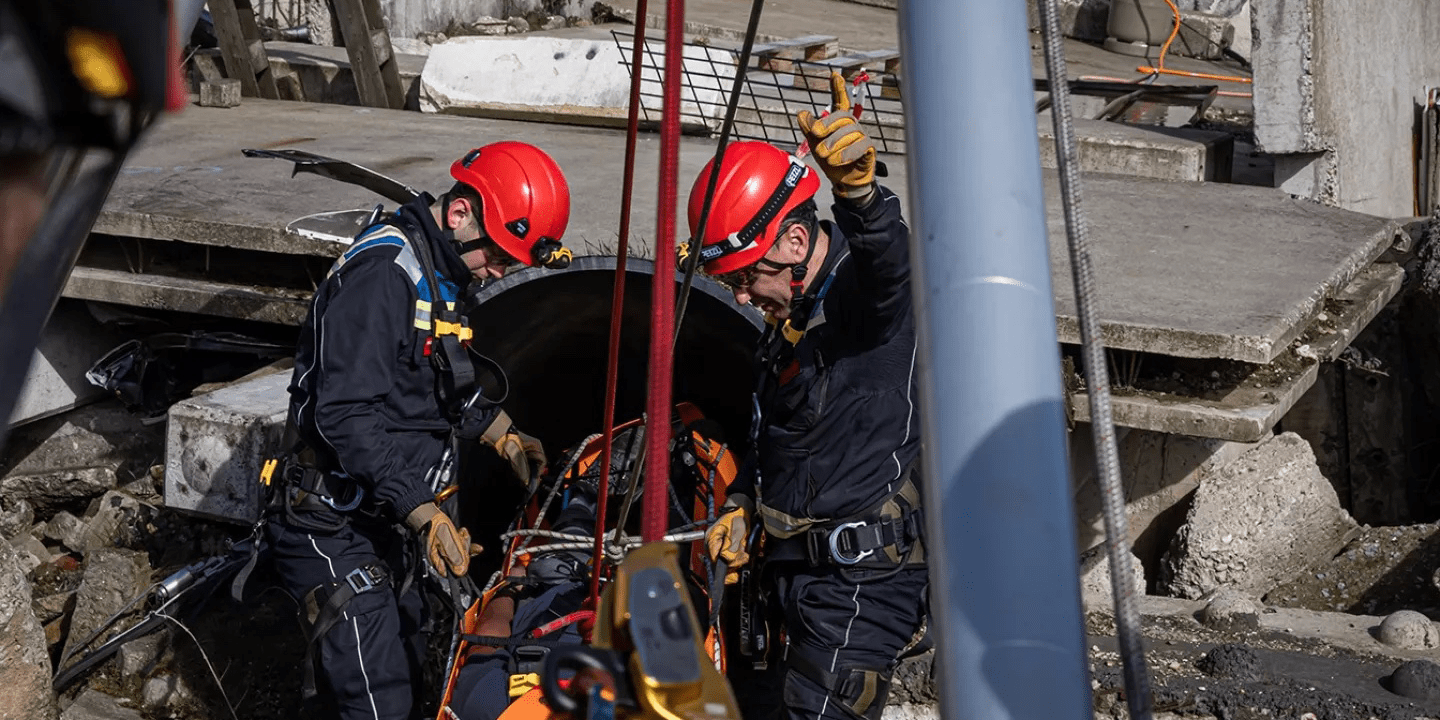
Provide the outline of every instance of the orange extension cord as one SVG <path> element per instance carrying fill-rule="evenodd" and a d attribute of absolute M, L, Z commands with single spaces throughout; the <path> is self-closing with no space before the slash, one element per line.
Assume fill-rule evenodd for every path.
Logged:
<path fill-rule="evenodd" d="M 1253 79 L 1236 76 L 1229 76 L 1173 70 L 1165 68 L 1165 58 L 1171 45 L 1178 35 L 1182 20 L 1180 11 L 1173 0 L 1166 0 L 1174 16 L 1174 23 L 1171 33 L 1163 45 L 1158 59 L 1155 66 L 1138 66 L 1137 71 L 1148 75 L 1165 74 L 1210 80 L 1251 84 Z M 1250 93 L 1222 92 L 1218 94 L 1231 96 L 1250 97 Z"/>

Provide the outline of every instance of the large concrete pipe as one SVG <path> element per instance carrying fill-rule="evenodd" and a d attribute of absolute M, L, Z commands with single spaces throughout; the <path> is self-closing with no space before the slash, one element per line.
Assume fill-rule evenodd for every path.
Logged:
<path fill-rule="evenodd" d="M 543 440 L 551 455 L 601 430 L 610 308 L 616 262 L 613 257 L 581 257 L 563 271 L 527 269 L 486 284 L 475 296 L 480 305 L 471 318 L 478 348 L 505 369 L 511 390 L 504 405 L 519 427 Z M 758 310 L 737 304 L 721 285 L 697 276 L 675 354 L 675 401 L 690 401 L 723 426 L 732 445 L 747 436 L 753 387 L 752 354 L 763 322 Z M 627 264 L 627 298 L 624 304 L 616 422 L 639 417 L 644 408 L 651 304 L 648 289 L 654 264 L 631 257 Z"/>

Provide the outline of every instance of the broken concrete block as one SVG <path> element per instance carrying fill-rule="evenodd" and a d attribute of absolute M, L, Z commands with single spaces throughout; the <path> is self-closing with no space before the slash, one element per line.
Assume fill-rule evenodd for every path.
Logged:
<path fill-rule="evenodd" d="M 182 677 L 175 675 L 163 675 L 149 679 L 143 687 L 142 696 L 144 705 L 151 708 L 156 708 L 178 704 L 190 698 L 192 694 Z"/>
<path fill-rule="evenodd" d="M 563 16 L 549 15 L 541 26 L 541 30 L 553 30 L 566 27 L 566 20 Z"/>
<path fill-rule="evenodd" d="M 525 33 L 531 30 L 530 23 L 524 17 L 516 16 L 507 20 L 511 33 Z"/>
<path fill-rule="evenodd" d="M 0 496 L 28 499 L 38 514 L 44 515 L 80 500 L 87 500 L 117 486 L 117 476 L 128 480 L 140 476 L 163 451 L 163 428 L 147 425 L 115 403 L 108 402 L 85 407 L 58 418 L 32 423 L 16 430 L 5 450 L 13 463 L 0 483 Z"/>
<path fill-rule="evenodd" d="M 1379 625 L 1376 636 L 1379 641 L 1392 647 L 1410 650 L 1424 650 L 1440 646 L 1440 629 L 1424 614 L 1410 610 L 1401 610 L 1387 616 Z"/>
<path fill-rule="evenodd" d="M 0 536 L 8 540 L 28 531 L 36 520 L 33 505 L 23 498 L 14 498 L 5 496 L 0 498 Z"/>
<path fill-rule="evenodd" d="M 1205 626 L 1210 629 L 1223 632 L 1258 630 L 1260 606 L 1253 598 L 1230 587 L 1223 587 L 1212 593 L 1207 604 L 1197 615 L 1197 619 Z"/>
<path fill-rule="evenodd" d="M 1114 598 L 1108 554 L 1103 544 L 1082 554 L 1080 561 L 1080 581 L 1082 600 L 1086 607 L 1102 611 L 1114 611 Z M 1143 597 L 1146 593 L 1146 582 L 1143 565 L 1131 552 L 1131 576 L 1129 586 L 1135 598 Z"/>
<path fill-rule="evenodd" d="M 211 81 L 201 81 L 199 89 L 199 105 L 203 107 L 230 108 L 239 106 L 241 101 L 241 87 L 239 79 L 229 78 Z"/>
<path fill-rule="evenodd" d="M 92 502 L 84 518 L 85 529 L 81 547 L 76 549 L 83 553 L 88 553 L 98 548 L 114 545 L 129 546 L 129 539 L 135 535 L 136 524 L 142 521 L 143 506 L 134 498 L 119 491 L 111 491 Z"/>
<path fill-rule="evenodd" d="M 935 685 L 933 672 L 934 658 L 934 651 L 928 651 L 917 656 L 903 660 L 893 673 L 888 703 L 892 706 L 899 705 L 915 705 L 919 706 L 932 705 L 938 702 L 938 691 Z"/>
<path fill-rule="evenodd" d="M 93 689 L 86 689 L 60 716 L 60 720 L 143 720 L 142 716 L 137 710 L 127 707 L 121 699 L 105 694 Z"/>
<path fill-rule="evenodd" d="M 56 593 L 35 599 L 32 604 L 32 608 L 39 622 L 48 623 L 55 619 L 60 617 L 73 608 L 74 591 Z"/>
<path fill-rule="evenodd" d="M 45 528 L 44 533 L 45 538 L 59 542 L 70 550 L 79 552 L 83 550 L 86 544 L 87 527 L 83 520 L 66 511 L 60 511 L 54 515 Z"/>
<path fill-rule="evenodd" d="M 1075 128 L 1081 172 L 1103 173 L 1166 180 L 1201 182 L 1230 182 L 1235 143 L 1231 134 L 1190 128 L 1171 128 L 1160 126 L 1142 126 L 1097 120 L 1076 119 Z M 1042 167 L 1053 169 L 1057 167 L 1052 120 L 1048 111 L 1037 115 Z"/>
<path fill-rule="evenodd" d="M 1096 42 L 1104 41 L 1107 36 L 1107 24 L 1109 16 L 1110 0 L 1058 0 L 1061 32 L 1064 36 Z M 1039 32 L 1042 25 L 1042 17 L 1039 10 L 1038 0 L 1027 0 L 1030 31 Z"/>
<path fill-rule="evenodd" d="M 1161 587 L 1169 595 L 1193 599 L 1226 584 L 1259 596 L 1310 568 L 1330 560 L 1357 530 L 1356 522 L 1341 508 L 1333 487 L 1320 472 L 1310 445 L 1296 434 L 1287 432 L 1264 442 L 1199 485 L 1185 523 L 1175 537 L 1163 561 Z"/>
<path fill-rule="evenodd" d="M 1440 588 L 1431 580 L 1435 569 L 1440 567 L 1440 523 L 1401 527 L 1362 527 L 1357 535 L 1332 559 L 1271 590 L 1264 598 L 1269 605 L 1380 616 L 1404 609 L 1440 607 Z"/>
<path fill-rule="evenodd" d="M 102 547 L 90 555 L 86 560 L 80 585 L 76 592 L 75 608 L 71 616 L 65 652 L 70 653 L 105 621 L 146 589 L 150 581 L 150 568 L 146 555 L 141 552 Z M 116 629 L 123 628 L 127 622 L 123 617 Z M 140 612 L 138 606 L 133 612 Z"/>
<path fill-rule="evenodd" d="M 278 452 L 288 409 L 288 375 L 281 372 L 176 403 L 169 411 L 165 474 L 165 503 L 168 507 L 212 518 L 246 524 L 253 523 L 260 513 L 260 472 L 264 459 Z"/>
<path fill-rule="evenodd" d="M 161 630 L 129 642 L 123 645 L 118 652 L 120 659 L 121 675 L 125 677 L 144 675 L 152 671 L 168 647 L 169 639 L 168 627 Z"/>
<path fill-rule="evenodd" d="M 608 40 L 528 36 L 524 37 L 456 37 L 432 49 L 420 78 L 419 103 L 422 111 L 465 115 L 560 122 L 622 124 L 627 113 L 629 90 L 628 50 Z M 684 64 L 688 86 L 681 103 L 682 121 L 694 127 L 719 128 L 736 59 L 729 50 L 687 45 Z M 647 63 L 642 71 L 642 100 L 649 116 L 657 117 L 661 95 L 659 70 Z"/>
<path fill-rule="evenodd" d="M 45 633 L 32 608 L 31 586 L 18 563 L 18 555 L 7 541 L 0 540 L 0 686 L 5 689 L 0 695 L 0 718 L 12 719 L 29 718 L 46 719 L 55 717 L 56 711 L 51 686 L 51 671 Z"/>
<path fill-rule="evenodd" d="M 50 562 L 54 554 L 41 542 L 39 538 L 29 533 L 25 533 L 11 541 L 16 550 L 25 558 L 26 572 L 28 573 L 43 564 Z"/>

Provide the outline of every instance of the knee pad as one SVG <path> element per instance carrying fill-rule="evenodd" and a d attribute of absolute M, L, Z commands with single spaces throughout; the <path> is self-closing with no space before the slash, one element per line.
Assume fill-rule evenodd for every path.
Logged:
<path fill-rule="evenodd" d="M 837 684 L 831 688 L 832 697 L 857 716 L 871 720 L 880 720 L 882 713 L 887 701 L 891 679 L 891 675 L 887 671 L 870 668 L 842 668 L 835 673 Z"/>

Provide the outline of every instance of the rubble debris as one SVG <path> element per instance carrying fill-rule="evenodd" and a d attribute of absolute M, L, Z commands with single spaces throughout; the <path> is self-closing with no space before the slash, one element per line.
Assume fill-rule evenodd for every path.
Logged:
<path fill-rule="evenodd" d="M 179 675 L 168 674 L 150 678 L 144 685 L 142 695 L 145 707 L 154 708 L 176 705 L 192 698 L 193 694 Z"/>
<path fill-rule="evenodd" d="M 892 704 L 885 706 L 882 716 L 884 720 L 939 720 L 940 716 L 938 705 L 930 704 L 926 705 L 912 703 Z"/>
<path fill-rule="evenodd" d="M 84 533 L 80 547 L 72 548 L 85 555 L 101 547 L 112 546 L 135 548 L 139 541 L 133 535 L 144 508 L 138 500 L 122 492 L 110 491 L 103 496 L 91 502 L 84 520 Z"/>
<path fill-rule="evenodd" d="M 70 550 L 79 552 L 84 549 L 87 532 L 87 528 L 83 520 L 64 510 L 56 513 L 46 525 L 44 531 L 44 538 L 60 543 Z"/>
<path fill-rule="evenodd" d="M 1228 643 L 1216 646 L 1203 656 L 1197 663 L 1197 668 L 1211 676 L 1241 681 L 1253 681 L 1259 678 L 1261 673 L 1261 661 L 1255 650 L 1243 644 Z"/>
<path fill-rule="evenodd" d="M 1387 616 L 1381 623 L 1377 631 L 1377 637 L 1382 643 L 1397 648 L 1415 650 L 1431 649 L 1440 646 L 1440 631 L 1430 619 L 1421 613 L 1410 610 L 1401 610 Z"/>
<path fill-rule="evenodd" d="M 1405 663 L 1398 667 L 1389 679 L 1392 692 L 1416 700 L 1440 700 L 1440 665 L 1431 660 L 1417 659 Z"/>
<path fill-rule="evenodd" d="M 202 81 L 199 85 L 199 105 L 203 107 L 230 108 L 239 106 L 241 102 L 241 88 L 239 79 L 224 78 L 212 81 Z"/>
<path fill-rule="evenodd" d="M 1400 527 L 1365 527 L 1332 559 L 1269 591 L 1264 598 L 1268 605 L 1324 611 L 1337 611 L 1382 616 L 1403 609 L 1433 611 L 1440 608 L 1440 589 L 1432 580 L 1432 575 L 1440 565 L 1440 523 Z"/>
<path fill-rule="evenodd" d="M 1110 612 L 1114 605 L 1114 600 L 1109 560 L 1104 543 L 1081 554 L 1080 571 L 1080 579 L 1082 599 L 1086 606 L 1096 606 Z M 1136 597 L 1146 595 L 1146 582 L 1142 562 L 1131 552 L 1131 566 L 1132 574 L 1130 586 Z"/>
<path fill-rule="evenodd" d="M 33 505 L 23 498 L 7 496 L 0 497 L 0 536 L 7 540 L 11 540 L 22 533 L 28 531 L 35 522 L 35 515 Z"/>
<path fill-rule="evenodd" d="M 1223 585 L 1232 585 L 1235 589 L 1261 595 L 1310 568 L 1330 560 L 1358 530 L 1355 522 L 1340 506 L 1335 490 L 1320 472 L 1310 445 L 1294 433 L 1287 432 L 1269 439 L 1200 483 L 1185 522 L 1162 561 L 1161 589 L 1169 595 L 1193 599 Z"/>
<path fill-rule="evenodd" d="M 11 541 L 25 564 L 27 573 L 44 564 L 50 562 L 53 558 L 51 551 L 34 534 L 26 533 Z"/>
<path fill-rule="evenodd" d="M 515 16 L 508 19 L 508 23 L 513 33 L 523 33 L 528 32 L 532 29 L 528 20 L 521 16 Z"/>
<path fill-rule="evenodd" d="M 116 487 L 121 479 L 126 483 L 144 475 L 163 453 L 163 428 L 146 426 L 143 421 L 111 401 L 75 410 L 61 417 L 31 423 L 15 431 L 6 446 L 8 472 L 0 481 L 0 495 L 12 500 L 23 499 L 31 504 L 37 517 L 46 517 L 60 509 L 77 510 L 76 506 Z"/>
<path fill-rule="evenodd" d="M 72 610 L 75 593 L 71 592 L 61 592 L 35 598 L 31 607 L 40 623 L 48 623 Z"/>
<path fill-rule="evenodd" d="M 120 611 L 149 585 L 150 567 L 143 552 L 101 547 L 86 559 L 82 580 L 76 594 L 75 609 L 71 616 L 68 636 L 65 643 L 64 657 L 80 651 L 79 645 L 113 615 Z"/>
<path fill-rule="evenodd" d="M 60 720 L 143 720 L 142 715 L 136 710 L 128 707 L 119 699 L 93 689 L 87 689 L 70 704 L 60 716 Z"/>
<path fill-rule="evenodd" d="M 1242 592 L 1230 587 L 1222 587 L 1210 594 L 1208 603 L 1197 615 L 1197 619 L 1209 629 L 1224 632 L 1249 631 L 1258 629 L 1260 607 L 1254 599 Z"/>
<path fill-rule="evenodd" d="M 0 693 L 0 718 L 27 718 L 43 719 L 54 718 L 56 711 L 50 685 L 51 673 L 45 633 L 32 608 L 31 587 L 19 562 L 19 556 L 7 541 L 0 540 L 0 686 L 6 689 Z"/>
<path fill-rule="evenodd" d="M 122 676 L 129 677 L 146 675 L 153 671 L 168 649 L 170 636 L 168 628 L 163 628 L 153 633 L 124 644 L 118 651 Z"/>
<path fill-rule="evenodd" d="M 939 701 L 938 692 L 934 679 L 934 650 L 901 661 L 892 676 L 889 701 L 891 707 L 887 708 L 886 717 L 890 718 L 890 712 L 896 705 L 907 705 L 920 708 L 933 707 Z M 934 717 L 933 711 L 927 717 Z"/>

